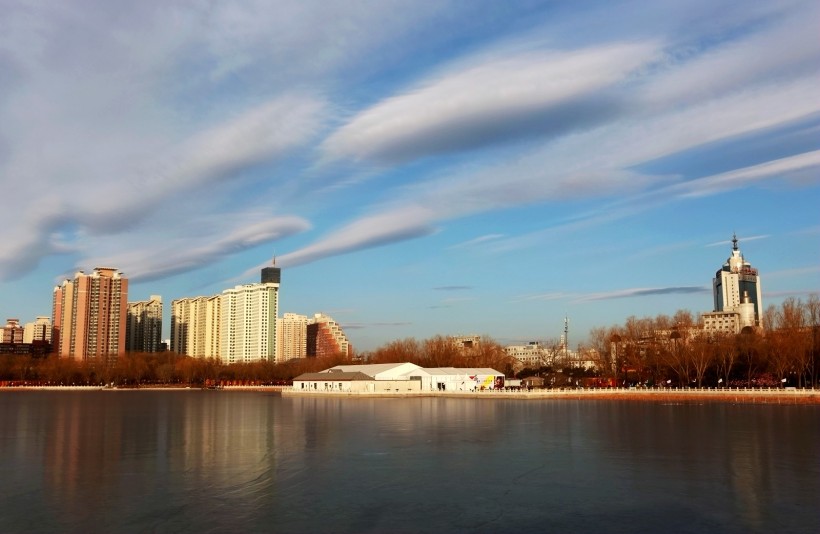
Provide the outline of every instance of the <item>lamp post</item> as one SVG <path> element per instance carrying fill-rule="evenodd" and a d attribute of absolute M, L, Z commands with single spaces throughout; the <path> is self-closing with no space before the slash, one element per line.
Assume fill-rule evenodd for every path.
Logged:
<path fill-rule="evenodd" d="M 619 386 L 618 385 L 618 345 L 621 341 L 621 337 L 615 332 L 610 339 L 612 360 L 611 364 L 615 387 Z"/>

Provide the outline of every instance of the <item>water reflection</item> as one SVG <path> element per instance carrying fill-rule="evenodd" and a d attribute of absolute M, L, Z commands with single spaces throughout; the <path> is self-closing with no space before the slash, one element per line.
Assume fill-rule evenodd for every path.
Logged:
<path fill-rule="evenodd" d="M 494 532 L 510 530 L 596 532 L 668 531 L 681 532 L 814 532 L 820 530 L 817 506 L 820 484 L 818 407 L 806 406 L 671 405 L 582 401 L 532 401 L 457 399 L 389 399 L 281 398 L 263 394 L 206 391 L 122 392 L 36 392 L 0 394 L 0 466 L 4 475 L 0 504 L 5 531 L 126 532 L 160 531 L 401 532 Z"/>

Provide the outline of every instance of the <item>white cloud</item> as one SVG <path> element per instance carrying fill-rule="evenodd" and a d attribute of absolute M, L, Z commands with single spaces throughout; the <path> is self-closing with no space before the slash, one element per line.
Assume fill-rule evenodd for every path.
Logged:
<path fill-rule="evenodd" d="M 288 268 L 330 256 L 337 255 L 431 234 L 437 230 L 429 224 L 433 218 L 430 210 L 417 206 L 405 206 L 396 209 L 363 217 L 322 238 L 316 242 L 299 250 L 277 257 L 277 264 Z M 258 266 L 248 270 L 246 274 L 258 270 Z"/>
<path fill-rule="evenodd" d="M 640 288 L 632 288 L 607 292 L 595 293 L 588 294 L 577 297 L 575 301 L 580 302 L 617 299 L 641 297 L 647 297 L 674 294 L 691 294 L 710 293 L 713 289 L 707 286 L 680 286 L 678 287 Z"/>
<path fill-rule="evenodd" d="M 467 248 L 472 247 L 483 244 L 503 238 L 505 234 L 489 234 L 480 236 L 471 240 L 453 245 L 449 248 L 457 249 L 458 248 Z"/>
<path fill-rule="evenodd" d="M 18 191 L 25 196 L 40 197 L 41 201 L 29 207 L 25 204 L 12 204 L 0 214 L 0 220 L 7 224 L 14 220 L 25 222 L 0 251 L 0 278 L 12 278 L 29 270 L 73 235 L 85 235 L 84 249 L 94 245 L 87 237 L 118 234 L 138 226 L 151 217 L 166 218 L 181 213 L 179 203 L 196 205 L 202 188 L 209 187 L 216 191 L 218 182 L 235 179 L 245 168 L 283 158 L 309 140 L 319 126 L 324 108 L 322 101 L 306 96 L 281 95 L 220 124 L 216 124 L 189 140 L 153 153 L 154 143 L 132 146 L 114 144 L 107 147 L 107 152 L 98 162 L 86 146 L 87 138 L 66 138 L 53 159 L 38 165 L 31 162 L 32 154 L 26 151 L 10 162 L 10 175 L 20 183 Z M 197 223 L 193 220 L 167 226 L 165 238 L 171 239 L 180 226 Z M 114 246 L 126 250 L 135 246 L 134 242 L 113 241 Z M 32 182 L 25 177 L 35 168 L 40 180 Z M 84 161 L 73 160 L 67 153 L 75 151 Z M 63 166 L 60 161 L 75 161 L 75 168 Z M 190 247 L 198 251 L 198 240 L 192 238 Z M 135 159 L 136 146 L 146 152 Z M 196 210 L 188 210 L 189 216 L 197 218 Z M 147 251 L 136 251 L 146 255 L 152 255 Z M 53 236 L 62 236 L 58 242 Z"/>
<path fill-rule="evenodd" d="M 765 180 L 775 178 L 786 178 L 795 173 L 802 173 L 806 171 L 811 171 L 815 182 L 820 182 L 820 150 L 817 150 L 764 163 L 694 180 L 671 187 L 671 192 L 675 192 L 683 198 L 699 197 L 717 194 L 725 191 L 734 189 Z"/>
<path fill-rule="evenodd" d="M 232 254 L 236 254 L 259 245 L 273 241 L 308 230 L 310 226 L 308 222 L 298 217 L 275 217 L 257 220 L 252 217 L 242 217 L 219 233 L 206 235 L 204 239 L 178 238 L 170 237 L 150 246 L 131 246 L 104 256 L 92 256 L 83 258 L 82 265 L 88 266 L 105 265 L 115 265 L 125 271 L 129 278 L 135 281 L 143 281 L 157 279 L 193 270 Z"/>
<path fill-rule="evenodd" d="M 578 123 L 595 122 L 584 110 L 605 114 L 605 108 L 612 106 L 600 91 L 622 81 L 634 71 L 657 57 L 660 52 L 656 43 L 616 43 L 607 46 L 566 52 L 550 51 L 524 53 L 510 57 L 496 58 L 446 73 L 400 95 L 389 98 L 358 114 L 325 141 L 323 149 L 329 158 L 396 160 L 427 155 L 449 149 L 460 149 L 501 142 L 521 131 L 538 133 L 572 130 Z M 599 91 L 600 105 L 585 99 L 594 92 Z"/>
<path fill-rule="evenodd" d="M 644 98 L 653 106 L 713 100 L 728 93 L 737 93 L 738 89 L 761 84 L 768 84 L 775 80 L 779 83 L 794 77 L 816 72 L 816 66 L 820 60 L 820 43 L 817 38 L 817 22 L 820 18 L 820 9 L 816 3 L 805 10 L 793 12 L 765 14 L 766 20 L 757 24 L 761 29 L 747 33 L 734 40 L 700 51 L 690 51 L 678 60 L 673 53 L 667 59 L 666 69 L 658 73 L 656 80 L 646 87 Z"/>

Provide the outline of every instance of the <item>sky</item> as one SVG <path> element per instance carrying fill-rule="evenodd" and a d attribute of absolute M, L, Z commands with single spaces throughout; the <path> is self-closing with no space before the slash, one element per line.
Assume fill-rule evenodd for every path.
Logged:
<path fill-rule="evenodd" d="M 280 313 L 329 314 L 341 324 L 355 349 L 367 352 L 396 339 L 477 334 L 507 345 L 559 338 L 568 319 L 570 346 L 584 342 L 591 328 L 623 324 L 626 318 L 712 311 L 711 279 L 730 255 L 735 232 L 744 257 L 760 271 L 765 306 L 820 293 L 820 2 L 812 1 L 638 0 L 634 1 L 414 0 L 207 2 L 76 0 L 53 2 L 0 0 L 0 228 L 0 319 L 50 315 L 52 288 L 77 271 L 103 266 L 119 268 L 130 281 L 129 301 L 162 295 L 165 311 L 164 337 L 169 337 L 171 300 L 218 293 L 235 285 L 259 281 L 260 268 L 274 263 L 281 268 Z"/>

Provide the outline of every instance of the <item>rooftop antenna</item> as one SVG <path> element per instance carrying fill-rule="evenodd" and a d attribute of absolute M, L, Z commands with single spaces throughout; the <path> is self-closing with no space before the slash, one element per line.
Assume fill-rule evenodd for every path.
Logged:
<path fill-rule="evenodd" d="M 568 336 L 568 318 L 565 314 L 564 325 L 564 350 L 565 362 L 569 361 L 568 360 L 568 347 L 569 343 Z"/>

